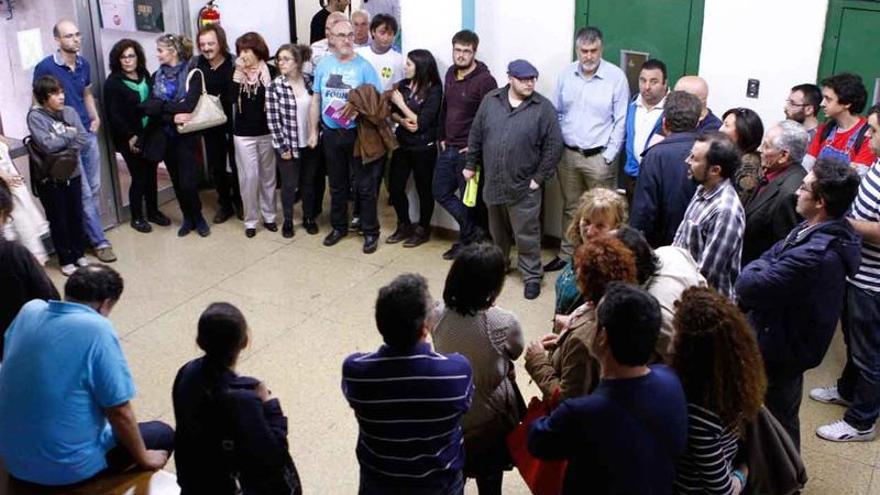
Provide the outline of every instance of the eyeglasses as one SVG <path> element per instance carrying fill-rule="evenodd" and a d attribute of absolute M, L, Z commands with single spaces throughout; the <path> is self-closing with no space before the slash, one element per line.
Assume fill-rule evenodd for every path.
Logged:
<path fill-rule="evenodd" d="M 806 192 L 812 194 L 814 194 L 814 191 L 810 189 L 806 186 L 806 183 L 801 183 L 797 190 L 800 191 Z"/>
<path fill-rule="evenodd" d="M 344 39 L 354 40 L 355 36 L 356 35 L 352 32 L 348 33 L 341 33 L 335 34 L 337 33 L 331 33 L 335 38 Z"/>
<path fill-rule="evenodd" d="M 288 63 L 293 62 L 296 60 L 294 58 L 290 57 L 277 57 L 276 60 L 279 63 L 283 63 L 281 62 Z"/>

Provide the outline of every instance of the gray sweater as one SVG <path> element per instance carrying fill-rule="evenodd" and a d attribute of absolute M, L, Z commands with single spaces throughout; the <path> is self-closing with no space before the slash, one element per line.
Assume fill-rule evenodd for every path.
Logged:
<path fill-rule="evenodd" d="M 512 110 L 508 98 L 509 85 L 490 92 L 484 97 L 470 129 L 466 168 L 473 171 L 478 165 L 482 165 L 483 197 L 485 202 L 490 205 L 510 204 L 520 199 L 529 192 L 530 179 L 541 185 L 554 176 L 564 147 L 556 110 L 551 102 L 536 92 Z"/>
<path fill-rule="evenodd" d="M 27 115 L 27 124 L 32 139 L 44 150 L 50 153 L 60 151 L 67 148 L 80 149 L 85 145 L 89 137 L 75 109 L 66 105 L 61 112 L 54 112 L 42 106 L 34 105 Z M 70 177 L 73 178 L 82 175 L 79 166 Z"/>

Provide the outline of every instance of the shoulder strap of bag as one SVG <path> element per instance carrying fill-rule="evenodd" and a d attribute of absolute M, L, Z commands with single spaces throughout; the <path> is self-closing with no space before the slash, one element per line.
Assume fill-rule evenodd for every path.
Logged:
<path fill-rule="evenodd" d="M 197 71 L 201 76 L 202 88 L 201 92 L 203 95 L 207 93 L 205 80 L 204 73 L 199 68 L 195 68 L 190 70 L 187 77 L 185 87 L 187 94 L 189 90 L 190 80 Z"/>

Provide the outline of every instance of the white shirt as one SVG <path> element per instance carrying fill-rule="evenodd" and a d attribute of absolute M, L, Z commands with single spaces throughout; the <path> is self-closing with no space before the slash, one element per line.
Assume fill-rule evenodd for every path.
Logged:
<path fill-rule="evenodd" d="M 391 49 L 383 54 L 378 54 L 373 51 L 371 47 L 355 48 L 355 52 L 363 57 L 373 66 L 377 73 L 382 84 L 382 92 L 391 89 L 392 85 L 404 78 L 404 59 L 402 54 Z"/>
<path fill-rule="evenodd" d="M 303 72 L 309 74 L 314 74 L 314 69 L 318 64 L 322 57 L 324 57 L 330 50 L 328 40 L 329 39 L 325 38 L 311 44 L 310 47 L 312 51 L 312 56 L 308 64 L 304 64 Z"/>
<path fill-rule="evenodd" d="M 662 115 L 665 103 L 665 97 L 656 105 L 652 109 L 648 110 L 644 103 L 640 94 L 635 101 L 636 111 L 634 121 L 634 134 L 633 149 L 636 160 L 640 163 L 642 153 L 646 149 L 648 137 Z"/>
<path fill-rule="evenodd" d="M 309 130 L 309 111 L 312 95 L 306 91 L 301 95 L 295 95 L 295 97 L 297 108 L 297 131 L 298 141 L 297 145 L 299 148 L 303 148 L 307 146 Z"/>

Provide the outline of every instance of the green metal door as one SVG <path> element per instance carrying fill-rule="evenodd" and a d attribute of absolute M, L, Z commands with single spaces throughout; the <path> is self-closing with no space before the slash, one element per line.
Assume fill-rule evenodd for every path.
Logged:
<path fill-rule="evenodd" d="M 874 1 L 832 0 L 829 5 L 822 51 L 818 73 L 818 80 L 839 72 L 851 72 L 861 76 L 868 91 L 869 103 L 878 101 L 878 85 L 880 85 L 880 45 L 877 41 L 877 29 L 880 24 L 880 3 Z"/>
<path fill-rule="evenodd" d="M 696 74 L 698 69 L 702 31 L 704 0 L 576 0 L 576 29 L 589 25 L 600 28 L 604 35 L 604 58 L 615 64 L 621 64 L 621 50 L 645 53 L 650 57 L 662 60 L 667 66 L 670 86 L 683 74 Z"/>

